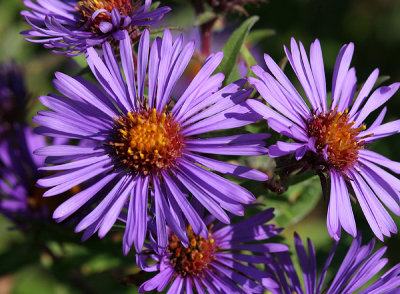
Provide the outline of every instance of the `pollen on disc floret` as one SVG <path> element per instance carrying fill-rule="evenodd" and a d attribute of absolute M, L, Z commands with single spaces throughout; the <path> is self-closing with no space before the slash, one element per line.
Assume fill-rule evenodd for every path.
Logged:
<path fill-rule="evenodd" d="M 155 108 L 148 110 L 141 110 L 137 112 L 130 112 L 125 116 L 121 116 L 115 119 L 115 124 L 111 141 L 109 144 L 113 147 L 112 152 L 119 162 L 125 167 L 130 169 L 135 173 L 141 173 L 145 175 L 154 172 L 174 166 L 177 159 L 181 156 L 184 145 L 183 137 L 180 133 L 180 125 L 174 121 L 171 115 L 167 115 L 165 111 L 157 112 Z"/>
<path fill-rule="evenodd" d="M 352 166 L 357 162 L 359 150 L 363 149 L 365 145 L 364 137 L 359 137 L 360 132 L 366 129 L 365 125 L 355 128 L 353 127 L 356 122 L 349 120 L 349 115 L 347 109 L 343 114 L 335 109 L 325 113 L 321 113 L 312 117 L 307 123 L 308 129 L 308 135 L 315 138 L 315 147 L 318 153 L 321 155 L 326 152 L 328 166 L 334 168 L 339 171 L 342 171 Z"/>
<path fill-rule="evenodd" d="M 169 239 L 167 251 L 170 255 L 170 262 L 176 272 L 183 276 L 192 275 L 198 276 L 202 275 L 204 270 L 211 262 L 215 260 L 215 253 L 218 248 L 216 245 L 211 233 L 212 225 L 209 229 L 209 235 L 207 239 L 195 234 L 190 226 L 188 227 L 189 247 L 184 247 L 183 245 L 175 234 L 171 233 Z"/>

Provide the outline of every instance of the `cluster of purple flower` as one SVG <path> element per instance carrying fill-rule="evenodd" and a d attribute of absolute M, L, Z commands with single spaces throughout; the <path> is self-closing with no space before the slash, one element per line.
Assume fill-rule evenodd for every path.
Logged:
<path fill-rule="evenodd" d="M 115 0 L 42 0 L 37 2 L 24 0 L 30 11 L 21 12 L 33 29 L 23 33 L 29 41 L 41 43 L 66 55 L 84 54 L 98 86 L 79 76 L 72 77 L 57 71 L 53 84 L 60 94 L 51 94 L 38 98 L 49 110 L 40 111 L 32 120 L 39 125 L 35 135 L 27 125 L 2 121 L 0 127 L 12 129 L 14 136 L 0 137 L 0 211 L 11 218 L 47 217 L 52 213 L 56 221 L 66 220 L 90 202 L 91 212 L 79 216 L 76 232 L 84 231 L 83 240 L 96 233 L 103 238 L 118 221 L 125 223 L 122 251 L 127 255 L 133 245 L 137 254 L 137 265 L 144 271 L 159 272 L 140 287 L 139 291 L 163 291 L 170 284 L 168 293 L 262 293 L 267 290 L 274 293 L 352 293 L 361 288 L 385 266 L 384 247 L 373 254 L 374 241 L 362 247 L 348 193 L 354 193 L 374 234 L 381 240 L 398 230 L 385 206 L 400 216 L 400 180 L 381 167 L 400 174 L 400 164 L 365 148 L 373 141 L 400 132 L 400 120 L 383 123 L 386 107 L 368 128 L 364 123 L 367 117 L 391 98 L 400 87 L 400 83 L 379 87 L 370 94 L 378 77 L 378 70 L 374 71 L 358 91 L 355 68 L 349 68 L 354 48 L 352 43 L 343 46 L 338 55 L 333 75 L 332 94 L 327 93 L 322 51 L 318 39 L 311 46 L 309 59 L 303 45 L 292 39 L 290 50 L 285 47 L 287 58 L 305 93 L 305 100 L 270 56 L 264 55 L 269 72 L 256 65 L 252 69 L 256 76 L 242 79 L 222 87 L 225 76 L 215 71 L 223 59 L 223 52 L 211 54 L 178 98 L 172 95 L 195 50 L 194 42 L 185 43 L 181 35 L 175 41 L 168 29 L 153 41 L 147 26 L 158 21 L 170 8 L 151 8 L 151 1 Z M 295 235 L 295 246 L 303 276 L 303 284 L 299 279 L 286 245 L 268 241 L 282 230 L 265 223 L 273 219 L 273 211 L 269 209 L 230 225 L 231 217 L 244 215 L 244 206 L 256 200 L 251 192 L 218 174 L 265 182 L 269 176 L 255 169 L 218 160 L 204 154 L 285 157 L 290 163 L 290 168 L 305 167 L 330 180 L 330 194 L 327 221 L 328 232 L 335 242 L 318 280 L 315 249 L 308 241 L 308 256 L 299 236 Z M 253 123 L 263 118 L 271 129 L 289 139 L 265 148 L 265 140 L 271 135 L 258 133 L 238 133 L 211 137 L 210 132 L 239 128 Z M 332 282 L 324 286 L 325 277 L 341 235 L 341 227 L 355 238 Z M 400 285 L 400 264 L 388 271 L 360 293 L 395 293 Z M 9 105 L 26 95 L 12 92 L 3 74 L 0 78 L 0 111 L 11 112 Z M 66 200 L 55 209 L 40 199 L 70 192 Z M 268 103 L 250 97 L 254 89 L 245 87 L 247 81 Z M 53 137 L 52 144 L 46 144 L 44 136 Z"/>

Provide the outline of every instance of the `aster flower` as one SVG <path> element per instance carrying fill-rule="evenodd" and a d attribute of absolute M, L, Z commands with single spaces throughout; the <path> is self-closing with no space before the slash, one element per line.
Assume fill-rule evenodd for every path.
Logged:
<path fill-rule="evenodd" d="M 24 0 L 24 4 L 32 11 L 22 11 L 22 15 L 25 17 L 27 22 L 32 26 L 32 30 L 21 32 L 27 37 L 26 40 L 36 43 L 42 43 L 47 48 L 54 48 L 54 53 L 67 53 L 67 55 L 78 55 L 85 51 L 86 48 L 100 44 L 111 38 L 119 41 L 124 35 L 123 31 L 128 31 L 132 39 L 138 39 L 141 33 L 140 26 L 148 26 L 160 20 L 171 9 L 168 7 L 162 7 L 148 12 L 151 5 L 152 1 L 148 0 L 142 6 L 142 1 L 130 0 L 84 0 L 80 1 L 68 0 L 50 0 L 38 1 Z M 67 49 L 64 51 L 57 51 L 61 48 Z"/>
<path fill-rule="evenodd" d="M 326 283 L 325 278 L 339 242 L 335 242 L 327 258 L 319 277 L 317 277 L 317 263 L 315 249 L 309 238 L 307 243 L 308 255 L 299 235 L 295 234 L 295 246 L 304 282 L 303 286 L 293 264 L 289 253 L 285 252 L 277 253 L 275 258 L 268 254 L 269 260 L 267 264 L 268 271 L 275 275 L 277 281 L 280 285 L 281 290 L 277 293 L 288 294 L 296 293 L 299 294 L 311 294 L 318 293 L 335 294 L 344 293 L 348 294 L 355 293 L 363 294 L 398 293 L 400 284 L 400 263 L 394 266 L 383 274 L 379 274 L 379 278 L 371 284 L 370 280 L 374 278 L 384 267 L 388 263 L 388 258 L 382 258 L 387 248 L 383 247 L 373 253 L 375 243 L 375 239 L 371 240 L 369 244 L 361 246 L 361 237 L 359 234 L 353 241 L 337 272 L 334 276 L 332 282 Z"/>
<path fill-rule="evenodd" d="M 279 234 L 281 230 L 272 225 L 264 224 L 273 218 L 273 209 L 269 209 L 232 225 L 225 225 L 219 222 L 213 223 L 214 217 L 205 217 L 205 224 L 209 226 L 207 238 L 197 235 L 190 229 L 188 247 L 183 246 L 179 239 L 173 232 L 169 231 L 167 250 L 159 253 L 158 246 L 151 237 L 151 244 L 146 244 L 147 249 L 136 256 L 137 263 L 144 271 L 153 272 L 158 272 L 155 276 L 140 286 L 139 292 L 156 290 L 161 293 L 168 285 L 171 285 L 167 293 L 194 293 L 193 289 L 199 293 L 264 293 L 265 289 L 272 290 L 279 288 L 272 274 L 257 269 L 254 265 L 265 263 L 268 259 L 262 253 L 283 252 L 289 250 L 286 245 L 275 243 L 268 243 L 268 239 Z M 156 262 L 149 265 L 145 262 L 149 256 Z"/>
<path fill-rule="evenodd" d="M 364 123 L 367 117 L 392 97 L 399 87 L 399 83 L 380 87 L 370 94 L 378 77 L 379 70 L 375 69 L 356 95 L 357 83 L 355 69 L 350 67 L 354 47 L 352 43 L 343 46 L 339 53 L 333 75 L 331 104 L 328 102 L 322 52 L 318 39 L 311 46 L 310 61 L 307 57 L 306 51 L 301 43 L 299 47 L 293 38 L 291 44 L 291 51 L 285 47 L 286 55 L 304 90 L 307 100 L 303 99 L 279 67 L 270 56 L 265 55 L 265 61 L 271 73 L 266 72 L 258 66 L 252 68 L 258 78 L 249 78 L 249 82 L 254 86 L 270 106 L 257 101 L 250 101 L 249 105 L 266 119 L 270 127 L 281 134 L 292 139 L 296 142 L 278 142 L 269 148 L 269 156 L 276 157 L 294 154 L 297 161 L 293 166 L 312 168 L 321 176 L 329 175 L 331 184 L 327 223 L 329 234 L 336 239 L 340 238 L 342 228 L 352 236 L 356 236 L 357 232 L 348 189 L 350 185 L 372 230 L 379 239 L 397 232 L 396 225 L 384 205 L 396 215 L 400 215 L 399 200 L 400 180 L 379 166 L 382 166 L 396 173 L 400 173 L 400 164 L 365 148 L 371 143 L 400 131 L 400 120 L 382 124 L 386 111 L 384 107 L 373 123 L 367 127 Z"/>
<path fill-rule="evenodd" d="M 11 128 L 14 124 L 23 122 L 26 113 L 26 109 L 28 101 L 28 97 L 25 86 L 22 71 L 13 61 L 7 64 L 0 65 L 0 140 L 4 133 Z"/>
<path fill-rule="evenodd" d="M 111 229 L 122 211 L 127 220 L 123 243 L 123 251 L 127 254 L 134 242 L 137 252 L 142 248 L 147 231 L 148 201 L 157 221 L 157 240 L 160 247 L 165 249 L 167 245 L 167 224 L 185 245 L 189 240 L 183 221 L 187 219 L 195 234 L 208 238 L 208 230 L 197 212 L 189 202 L 188 197 L 192 197 L 223 223 L 229 223 L 229 218 L 225 210 L 237 215 L 244 215 L 242 203 L 248 203 L 256 199 L 249 191 L 209 170 L 214 170 L 223 174 L 262 181 L 268 177 L 259 171 L 209 158 L 196 153 L 235 155 L 258 155 L 266 153 L 264 139 L 269 136 L 265 134 L 241 134 L 225 137 L 196 138 L 201 134 L 244 126 L 261 118 L 249 109 L 245 100 L 252 90 L 242 88 L 246 81 L 240 80 L 220 89 L 225 76 L 220 73 L 212 74 L 222 60 L 223 52 L 210 56 L 184 93 L 174 102 L 170 96 L 175 85 L 191 58 L 194 50 L 193 41 L 184 46 L 182 36 L 173 43 L 169 30 L 165 31 L 163 39 L 157 38 L 150 47 L 149 32 L 145 30 L 139 42 L 138 63 L 135 77 L 132 48 L 128 35 L 120 42 L 120 54 L 124 79 L 109 43 L 103 43 L 103 60 L 94 49 L 90 47 L 87 52 L 87 61 L 102 90 L 80 77 L 73 78 L 58 72 L 53 85 L 67 98 L 57 95 L 40 97 L 41 102 L 54 111 L 41 111 L 33 120 L 42 126 L 36 130 L 43 135 L 88 140 L 94 144 L 90 148 L 70 145 L 56 145 L 42 148 L 36 151 L 37 155 L 49 156 L 55 164 L 45 169 L 65 171 L 39 180 L 40 187 L 52 187 L 43 196 L 57 195 L 76 185 L 91 179 L 94 184 L 67 200 L 55 210 L 53 217 L 58 220 L 72 215 L 78 208 L 96 195 L 99 199 L 98 204 L 77 226 L 76 231 L 86 230 L 82 238 L 87 238 L 96 232 L 102 237 Z"/>
<path fill-rule="evenodd" d="M 46 145 L 45 138 L 40 135 L 34 134 L 32 129 L 27 126 L 16 126 L 13 133 L 14 137 L 8 137 L 0 141 L 0 212 L 11 219 L 15 220 L 32 219 L 46 219 L 50 217 L 50 213 L 48 208 L 42 199 L 40 189 L 34 186 L 40 175 L 38 168 L 44 165 L 43 157 L 39 156 L 33 155 L 33 150 Z"/>

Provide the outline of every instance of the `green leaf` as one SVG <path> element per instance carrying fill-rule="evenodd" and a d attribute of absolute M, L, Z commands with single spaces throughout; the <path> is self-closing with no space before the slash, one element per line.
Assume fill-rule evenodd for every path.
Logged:
<path fill-rule="evenodd" d="M 85 54 L 81 54 L 73 57 L 71 58 L 76 62 L 79 67 L 83 69 L 87 67 L 88 67 L 87 60 L 86 62 Z"/>
<path fill-rule="evenodd" d="M 374 88 L 377 88 L 382 85 L 382 84 L 390 79 L 390 76 L 386 75 L 382 75 L 384 76 L 379 76 L 376 81 L 374 85 Z"/>
<path fill-rule="evenodd" d="M 242 56 L 246 66 L 248 68 L 249 72 L 248 71 L 248 76 L 251 76 L 256 77 L 256 75 L 252 72 L 251 67 L 257 64 L 257 62 L 252 54 L 245 44 L 243 44 L 241 48 L 240 52 Z"/>
<path fill-rule="evenodd" d="M 296 223 L 303 219 L 306 215 L 312 211 L 319 201 L 321 194 L 320 182 L 318 177 L 313 177 L 313 178 L 298 184 L 290 186 L 290 188 L 284 193 L 280 195 L 269 193 L 263 202 L 269 207 L 275 208 L 275 214 L 276 216 L 275 221 L 282 227 L 286 227 Z"/>
<path fill-rule="evenodd" d="M 12 293 L 17 294 L 29 294 L 33 293 L 50 294 L 58 294 L 65 293 L 64 289 L 57 284 L 53 277 L 39 266 L 33 266 L 28 267 L 16 275 L 13 290 L 12 288 Z"/>
<path fill-rule="evenodd" d="M 220 72 L 225 74 L 225 84 L 226 84 L 236 64 L 241 48 L 254 24 L 259 20 L 259 16 L 253 16 L 245 21 L 237 30 L 235 30 L 229 39 L 223 47 L 222 50 L 224 53 L 224 57 L 221 63 L 216 70 L 216 72 Z"/>
<path fill-rule="evenodd" d="M 214 12 L 210 11 L 206 11 L 206 12 L 201 13 L 196 19 L 194 23 L 194 26 L 200 26 L 213 20 L 216 18 L 216 14 Z"/>
<path fill-rule="evenodd" d="M 161 2 L 159 1 L 155 2 L 154 1 L 150 7 L 149 11 L 152 11 L 158 8 L 161 4 Z"/>
<path fill-rule="evenodd" d="M 316 175 L 310 179 L 294 185 L 291 185 L 287 191 L 281 194 L 277 194 L 272 192 L 266 187 L 265 182 L 253 183 L 255 182 L 250 181 L 243 184 L 244 187 L 250 189 L 257 198 L 259 202 L 265 204 L 267 208 L 274 208 L 274 212 L 275 216 L 274 220 L 278 225 L 280 227 L 287 227 L 297 223 L 301 220 L 314 209 L 321 197 L 321 185 L 318 177 Z"/>
<path fill-rule="evenodd" d="M 246 42 L 254 45 L 255 44 L 263 40 L 276 34 L 275 30 L 269 29 L 258 29 L 260 30 L 255 30 L 249 33 L 248 38 L 247 36 Z"/>

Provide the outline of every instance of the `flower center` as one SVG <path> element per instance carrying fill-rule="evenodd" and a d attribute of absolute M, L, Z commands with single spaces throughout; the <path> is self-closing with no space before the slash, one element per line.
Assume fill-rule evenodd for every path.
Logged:
<path fill-rule="evenodd" d="M 326 151 L 328 165 L 340 171 L 342 171 L 354 165 L 358 158 L 358 153 L 360 149 L 363 149 L 366 143 L 359 136 L 361 131 L 366 130 L 364 125 L 353 129 L 354 121 L 349 122 L 349 117 L 347 110 L 343 113 L 339 112 L 335 109 L 326 114 L 319 114 L 318 116 L 314 116 L 308 123 L 308 135 L 315 138 L 315 147 L 318 153 L 322 155 Z"/>
<path fill-rule="evenodd" d="M 126 116 L 115 119 L 116 123 L 114 130 L 113 140 L 109 143 L 113 148 L 113 152 L 124 166 L 129 168 L 135 173 L 142 173 L 146 175 L 152 172 L 156 172 L 162 169 L 167 169 L 172 165 L 176 164 L 176 159 L 182 155 L 182 150 L 184 146 L 184 139 L 180 132 L 180 125 L 174 121 L 170 115 L 167 116 L 165 112 L 157 113 L 155 109 L 143 110 L 139 112 L 131 112 Z"/>
<path fill-rule="evenodd" d="M 190 275 L 201 275 L 203 271 L 208 265 L 211 262 L 216 258 L 214 254 L 218 247 L 216 245 L 211 233 L 212 225 L 209 229 L 209 235 L 208 239 L 195 235 L 190 225 L 188 228 L 188 235 L 190 244 L 188 248 L 185 248 L 175 234 L 170 234 L 167 251 L 170 253 L 170 262 L 177 273 L 183 276 Z"/>
<path fill-rule="evenodd" d="M 87 30 L 96 33 L 101 33 L 99 26 L 101 22 L 111 22 L 111 16 L 104 12 L 99 13 L 93 20 L 92 17 L 93 13 L 100 9 L 103 9 L 110 13 L 114 8 L 118 9 L 119 13 L 124 16 L 130 16 L 136 10 L 140 7 L 140 1 L 124 0 L 83 0 L 78 2 L 76 8 L 79 12 L 81 16 L 81 20 L 80 20 L 82 24 L 88 24 Z"/>

